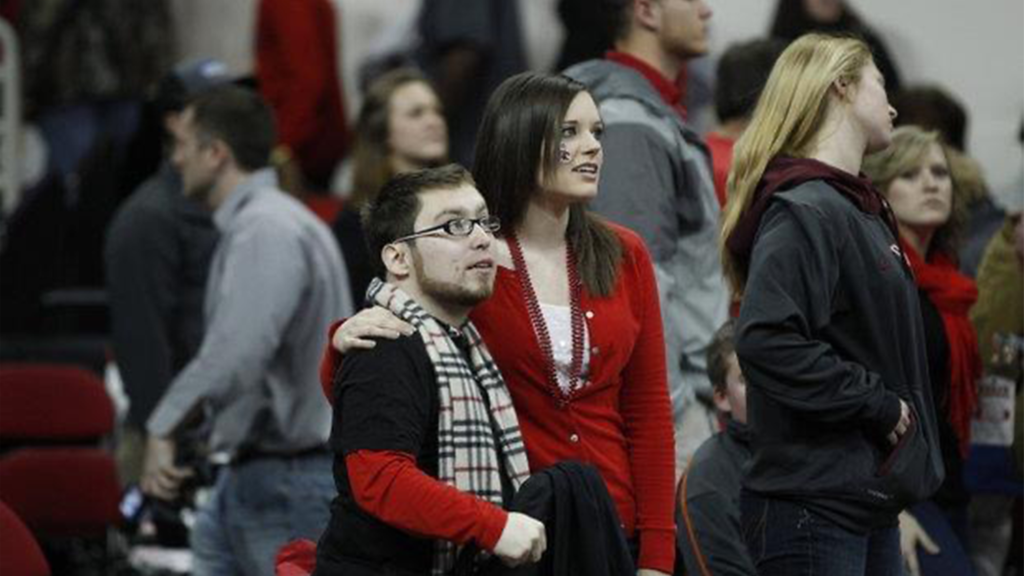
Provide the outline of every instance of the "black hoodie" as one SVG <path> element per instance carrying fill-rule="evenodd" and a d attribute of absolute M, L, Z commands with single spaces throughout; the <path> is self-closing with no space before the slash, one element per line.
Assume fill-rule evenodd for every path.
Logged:
<path fill-rule="evenodd" d="M 922 321 L 916 286 L 883 211 L 875 214 L 825 180 L 798 180 L 780 186 L 767 204 L 753 240 L 736 341 L 737 353 L 748 384 L 748 421 L 752 434 L 752 462 L 743 488 L 766 497 L 795 500 L 845 528 L 860 533 L 895 523 L 899 511 L 936 491 L 944 476 L 929 382 Z M 911 405 L 912 425 L 895 448 L 885 439 L 900 418 L 899 398 Z"/>

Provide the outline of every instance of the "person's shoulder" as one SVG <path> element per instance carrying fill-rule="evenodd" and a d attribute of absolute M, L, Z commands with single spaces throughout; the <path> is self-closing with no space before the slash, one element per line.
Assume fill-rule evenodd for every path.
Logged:
<path fill-rule="evenodd" d="M 615 234 L 622 246 L 624 251 L 632 253 L 637 251 L 646 249 L 643 241 L 639 234 L 631 229 L 625 226 L 603 218 L 601 222 L 610 230 Z"/>
<path fill-rule="evenodd" d="M 237 211 L 232 220 L 231 228 L 241 231 L 254 231 L 265 236 L 275 237 L 279 240 L 285 237 L 298 237 L 302 235 L 302 230 L 309 220 L 317 218 L 297 200 L 286 193 L 275 188 L 267 187 L 250 192 L 251 195 Z"/>
<path fill-rule="evenodd" d="M 777 193 L 778 198 L 790 204 L 799 206 L 816 207 L 823 209 L 838 210 L 855 209 L 854 205 L 843 197 L 834 187 L 822 180 L 811 180 L 802 183 L 790 189 Z"/>
<path fill-rule="evenodd" d="M 630 228 L 606 219 L 599 220 L 615 235 L 619 242 L 622 249 L 623 257 L 630 262 L 643 261 L 650 261 L 650 256 L 648 248 L 642 237 L 636 232 Z"/>
<path fill-rule="evenodd" d="M 712 491 L 718 483 L 726 478 L 728 474 L 727 470 L 733 465 L 732 460 L 725 446 L 727 435 L 723 432 L 718 432 L 703 442 L 695 452 L 687 469 L 687 497 L 693 497 L 703 492 Z"/>
<path fill-rule="evenodd" d="M 111 220 L 107 237 L 108 244 L 115 243 L 134 242 L 137 238 L 150 236 L 161 233 L 167 228 L 175 224 L 176 214 L 166 190 L 167 185 L 154 176 L 141 184 L 118 208 Z"/>
<path fill-rule="evenodd" d="M 404 367 L 417 368 L 431 365 L 423 340 L 417 331 L 410 335 L 400 335 L 397 339 L 381 338 L 371 338 L 375 343 L 374 348 L 350 350 L 346 355 L 343 366 L 355 369 L 385 370 L 390 371 Z"/>
<path fill-rule="evenodd" d="M 701 468 L 717 461 L 720 453 L 722 452 L 724 443 L 727 439 L 727 433 L 719 431 L 708 438 L 695 451 L 690 465 L 691 469 L 697 468 Z"/>

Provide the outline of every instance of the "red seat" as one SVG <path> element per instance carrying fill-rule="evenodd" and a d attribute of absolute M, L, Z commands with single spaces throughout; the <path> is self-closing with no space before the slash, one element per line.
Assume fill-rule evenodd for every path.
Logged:
<path fill-rule="evenodd" d="M 0 459 L 0 497 L 41 540 L 69 537 L 106 540 L 108 529 L 120 523 L 119 505 L 121 490 L 114 458 L 102 445 L 101 440 L 114 430 L 114 408 L 100 377 L 91 372 L 71 366 L 35 364 L 0 364 L 0 439 L 5 449 Z"/>
<path fill-rule="evenodd" d="M 40 535 L 60 537 L 104 537 L 108 528 L 115 526 L 120 522 L 119 508 L 120 489 L 114 458 L 99 448 L 66 448 L 23 448 L 12 451 L 0 458 L 0 496 L 34 532 Z"/>
<path fill-rule="evenodd" d="M 7 505 L 0 501 L 0 556 L 2 560 L 4 576 L 51 576 L 50 568 L 38 544 L 32 534 L 21 520 Z"/>
<path fill-rule="evenodd" d="M 77 367 L 39 364 L 5 364 L 0 367 L 0 440 L 42 440 L 49 444 L 58 441 L 83 441 L 100 438 L 114 430 L 114 408 L 101 379 L 93 373 Z"/>

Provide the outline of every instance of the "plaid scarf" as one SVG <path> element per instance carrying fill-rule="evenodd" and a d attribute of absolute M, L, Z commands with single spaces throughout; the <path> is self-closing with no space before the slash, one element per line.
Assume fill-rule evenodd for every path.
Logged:
<path fill-rule="evenodd" d="M 498 369 L 475 327 L 468 320 L 459 332 L 441 324 L 401 290 L 374 278 L 368 291 L 368 298 L 418 329 L 436 373 L 439 401 L 438 442 L 438 480 L 499 506 L 503 505 L 501 475 L 501 461 L 516 491 L 529 475 L 528 464 L 518 422 L 508 390 Z M 449 574 L 454 568 L 458 550 L 452 542 L 439 540 L 435 543 L 432 571 L 434 576 Z M 466 340 L 465 355 L 453 339 L 460 334 Z"/>

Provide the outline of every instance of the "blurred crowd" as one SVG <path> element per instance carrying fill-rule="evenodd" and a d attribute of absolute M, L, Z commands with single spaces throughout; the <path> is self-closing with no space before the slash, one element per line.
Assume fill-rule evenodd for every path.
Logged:
<path fill-rule="evenodd" d="M 498 87 L 521 72 L 563 73 L 592 96 L 602 119 L 600 191 L 587 208 L 637 233 L 652 263 L 668 361 L 664 367 L 671 412 L 662 431 L 673 445 L 670 497 L 636 496 L 638 518 L 627 519 L 638 566 L 684 574 L 754 574 L 739 528 L 740 485 L 752 457 L 737 322 L 747 325 L 731 270 L 720 267 L 722 225 L 742 227 L 729 209 L 750 168 L 757 137 L 745 134 L 765 101 L 761 94 L 778 59 L 795 40 L 813 32 L 859 38 L 867 46 L 879 74 L 880 94 L 895 110 L 891 143 L 858 161 L 860 181 L 880 192 L 918 295 L 929 390 L 945 477 L 929 497 L 899 513 L 900 549 L 913 575 L 1022 576 L 1021 392 L 1024 387 L 1024 174 L 1011 191 L 993 190 L 967 144 L 971 112 L 939 77 L 915 81 L 871 19 L 845 0 L 777 0 L 769 29 L 711 56 L 708 37 L 714 0 L 549 0 L 543 13 L 509 0 L 411 0 L 371 38 L 341 39 L 338 21 L 361 19 L 331 0 L 258 0 L 253 35 L 254 70 L 241 76 L 215 57 L 173 62 L 186 22 L 176 22 L 170 0 L 2 0 L 0 13 L 15 42 L 2 48 L 5 82 L 21 89 L 0 113 L 21 112 L 2 138 L 20 151 L 0 205 L 0 361 L 79 364 L 103 375 L 119 415 L 114 444 L 122 485 L 129 493 L 139 482 L 150 497 L 173 495 L 150 472 L 192 446 L 202 446 L 202 460 L 306 457 L 329 440 L 330 408 L 320 394 L 315 371 L 339 321 L 374 303 L 367 296 L 380 262 L 367 246 L 362 216 L 392 178 L 454 162 L 469 167 L 494 214 L 486 187 L 520 186 L 496 166 L 529 166 L 531 151 L 505 145 L 518 128 L 487 106 Z M 229 88 L 257 94 L 272 114 L 267 130 L 220 128 L 239 180 L 224 175 L 216 155 L 203 164 L 203 126 L 219 126 L 215 102 L 203 117 L 202 97 Z M 286 193 L 260 208 L 273 215 L 245 220 L 232 211 L 251 181 Z M 645 540 L 651 506 L 662 506 L 677 526 L 674 555 Z M 654 457 L 601 476 L 633 498 Z M 304 518 L 324 527 L 335 488 L 325 467 L 326 485 L 299 484 L 323 509 Z M 60 546 L 53 573 L 81 573 L 80 556 Z M 127 542 L 172 545 L 164 538 L 131 533 Z M 1020 128 L 1018 153 L 1024 156 L 1024 113 L 1004 121 Z M 505 107 L 534 96 L 504 88 Z M 560 18 L 559 35 L 546 34 L 545 16 Z M 220 494 L 232 490 L 211 476 L 202 480 Z M 226 125 L 260 118 L 226 113 Z M 627 421 L 622 443 L 633 443 L 633 422 Z M 234 439 L 263 433 L 265 443 Z M 174 436 L 175 449 L 153 441 Z M 261 389 L 247 405 L 245 389 Z M 591 341 L 585 363 L 599 354 Z M 570 149 L 564 163 L 586 153 Z M 246 165 L 241 150 L 259 158 Z"/>

